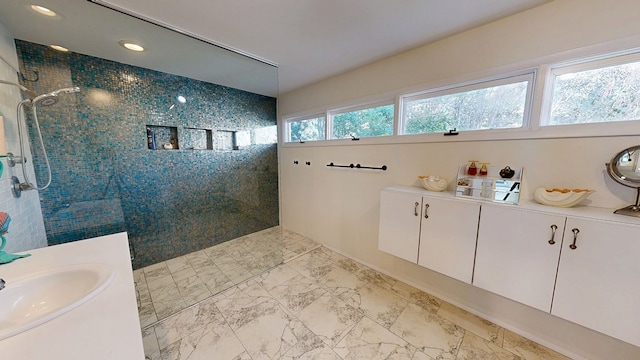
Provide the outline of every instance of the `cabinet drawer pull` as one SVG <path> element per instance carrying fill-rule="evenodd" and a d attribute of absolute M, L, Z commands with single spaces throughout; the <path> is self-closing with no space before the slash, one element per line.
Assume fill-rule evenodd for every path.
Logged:
<path fill-rule="evenodd" d="M 553 224 L 554 225 L 551 225 L 552 234 L 551 239 L 547 242 L 552 245 L 555 244 L 555 240 L 554 240 L 557 228 L 558 228 L 557 225 Z"/>
<path fill-rule="evenodd" d="M 429 204 L 427 204 L 429 203 L 425 204 L 425 211 L 424 209 L 425 215 L 425 219 L 428 219 L 429 218 L 428 213 Z"/>
<path fill-rule="evenodd" d="M 578 233 L 581 231 L 577 228 L 573 228 L 572 230 L 573 234 L 573 242 L 569 247 L 573 250 L 575 250 L 577 248 L 576 244 Z"/>
<path fill-rule="evenodd" d="M 417 202 L 415 202 L 414 212 L 414 216 L 419 216 L 418 211 L 419 203 Z"/>

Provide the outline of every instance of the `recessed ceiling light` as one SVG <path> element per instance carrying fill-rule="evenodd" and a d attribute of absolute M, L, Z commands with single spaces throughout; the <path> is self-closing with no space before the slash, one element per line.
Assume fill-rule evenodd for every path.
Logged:
<path fill-rule="evenodd" d="M 36 5 L 31 5 L 31 9 L 43 15 L 53 17 L 57 15 L 56 13 L 48 8 L 42 6 Z"/>
<path fill-rule="evenodd" d="M 141 52 L 145 50 L 141 45 L 139 45 L 127 40 L 123 40 L 119 41 L 119 44 L 128 49 L 132 51 Z"/>
<path fill-rule="evenodd" d="M 50 47 L 58 51 L 64 52 L 68 52 L 69 50 L 69 49 L 62 46 L 56 45 L 50 45 Z"/>

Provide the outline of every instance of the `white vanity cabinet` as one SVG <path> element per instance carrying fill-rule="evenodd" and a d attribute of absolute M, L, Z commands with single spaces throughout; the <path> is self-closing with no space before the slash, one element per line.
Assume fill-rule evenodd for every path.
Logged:
<path fill-rule="evenodd" d="M 419 238 L 422 209 L 422 196 L 419 194 L 389 189 L 385 189 L 381 190 L 380 205 L 379 238 L 378 245 L 378 249 L 385 252 L 414 263 L 417 263 L 418 256 Z"/>
<path fill-rule="evenodd" d="M 382 189 L 380 204 L 379 239 L 378 246 L 380 250 L 467 283 L 471 283 L 480 204 L 476 202 L 440 196 L 416 188 L 399 186 Z"/>
<path fill-rule="evenodd" d="M 478 240 L 473 285 L 546 312 L 550 312 L 557 269 L 561 249 L 565 220 L 565 216 L 522 210 L 512 206 L 483 204 L 478 234 Z"/>
<path fill-rule="evenodd" d="M 522 203 L 517 206 L 473 201 L 455 198 L 452 194 L 428 192 L 414 187 L 397 186 L 383 189 L 381 195 L 379 249 L 386 252 L 467 283 L 640 347 L 640 219 L 613 214 L 612 210 L 592 207 L 554 208 L 532 203 Z"/>
<path fill-rule="evenodd" d="M 480 213 L 480 204 L 475 202 L 460 200 L 423 196 L 423 213 L 421 219 L 420 240 L 418 264 L 456 279 L 471 284 L 474 259 L 476 248 L 476 237 L 478 229 L 478 221 Z"/>
<path fill-rule="evenodd" d="M 558 269 L 556 287 L 551 314 L 579 324 L 630 343 L 640 347 L 640 225 L 635 225 L 569 217 L 567 221 L 562 248 L 562 254 Z"/>

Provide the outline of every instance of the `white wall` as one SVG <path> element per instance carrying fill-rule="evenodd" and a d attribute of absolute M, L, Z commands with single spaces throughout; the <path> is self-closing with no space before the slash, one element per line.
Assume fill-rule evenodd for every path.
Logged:
<path fill-rule="evenodd" d="M 596 189 L 588 205 L 614 208 L 629 204 L 635 199 L 635 192 L 612 181 L 604 172 L 604 163 L 625 147 L 640 144 L 640 129 L 629 136 L 398 144 L 368 144 L 336 146 L 316 146 L 311 142 L 280 147 L 281 223 L 285 227 L 301 233 L 328 246 L 438 295 L 511 329 L 576 358 L 597 359 L 623 359 L 640 358 L 640 348 L 622 342 L 454 280 L 377 251 L 379 192 L 383 187 L 398 184 L 419 186 L 417 175 L 439 174 L 453 182 L 458 167 L 471 158 L 490 162 L 494 165 L 524 166 L 525 172 L 523 201 L 527 200 L 536 186 Z M 640 45 L 639 1 L 634 0 L 558 0 L 528 11 L 375 63 L 280 96 L 278 107 L 281 116 L 324 110 L 357 100 L 443 82 L 447 80 L 490 74 L 599 52 Z M 387 172 L 328 168 L 328 162 L 377 166 L 385 164 L 390 168 Z"/>
<path fill-rule="evenodd" d="M 12 168 L 7 166 L 7 160 L 3 158 L 4 171 L 0 179 L 0 211 L 7 212 L 12 218 L 7 236 L 7 245 L 4 250 L 10 253 L 48 246 L 42 216 L 38 192 L 34 191 L 23 192 L 20 198 L 14 198 L 10 190 L 11 184 L 10 180 L 13 175 L 18 176 L 20 180 L 24 181 L 20 164 Z M 18 139 L 16 109 L 17 103 L 22 99 L 18 87 L 0 84 L 0 115 L 4 117 L 4 129 L 6 137 L 7 151 L 16 154 L 20 154 Z M 18 69 L 18 63 L 14 40 L 7 30 L 0 23 L 0 56 L 11 63 L 14 68 Z M 18 79 L 15 71 L 8 65 L 0 60 L 0 79 L 17 83 Z M 35 178 L 30 150 L 26 155 L 29 159 L 26 167 L 31 180 Z"/>

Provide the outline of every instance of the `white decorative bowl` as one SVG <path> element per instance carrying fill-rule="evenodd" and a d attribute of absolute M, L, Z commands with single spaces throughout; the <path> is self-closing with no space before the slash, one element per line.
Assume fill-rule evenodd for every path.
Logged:
<path fill-rule="evenodd" d="M 589 195 L 595 191 L 584 189 L 555 189 L 549 190 L 543 187 L 539 187 L 534 190 L 534 199 L 540 204 L 558 207 L 572 207 L 578 204 L 589 196 Z"/>
<path fill-rule="evenodd" d="M 446 189 L 448 184 L 447 181 L 439 176 L 419 176 L 423 186 L 426 190 L 440 192 Z"/>

